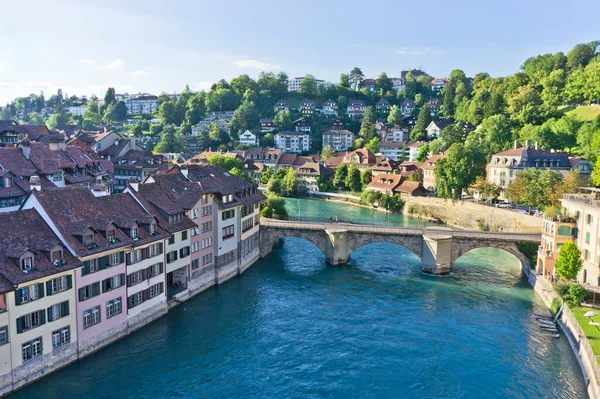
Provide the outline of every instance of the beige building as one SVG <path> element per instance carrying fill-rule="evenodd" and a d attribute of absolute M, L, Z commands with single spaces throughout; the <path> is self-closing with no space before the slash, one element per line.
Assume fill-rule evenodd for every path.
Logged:
<path fill-rule="evenodd" d="M 583 263 L 583 267 L 577 278 L 578 283 L 596 287 L 600 285 L 600 236 L 599 232 L 600 224 L 600 189 L 594 188 L 582 188 L 580 194 L 565 194 L 561 202 L 564 209 L 563 215 L 576 219 L 577 233 L 576 242 L 582 253 Z"/>
<path fill-rule="evenodd" d="M 537 272 L 544 275 L 549 281 L 554 281 L 557 277 L 555 269 L 555 265 L 560 248 L 567 242 L 576 240 L 577 236 L 577 221 L 573 218 L 565 217 L 567 218 L 554 218 L 556 219 L 547 218 L 543 220 L 542 231 L 542 240 L 538 250 L 537 263 Z"/>
<path fill-rule="evenodd" d="M 424 188 L 430 191 L 436 191 L 435 173 L 435 169 L 437 162 L 441 159 L 446 157 L 445 153 L 439 155 L 435 155 L 427 159 L 421 166 L 423 185 Z"/>

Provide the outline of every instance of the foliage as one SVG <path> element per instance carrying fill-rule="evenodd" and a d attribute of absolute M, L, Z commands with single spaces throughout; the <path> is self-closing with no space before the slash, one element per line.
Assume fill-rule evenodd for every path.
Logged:
<path fill-rule="evenodd" d="M 391 212 L 401 212 L 405 204 L 405 202 L 399 194 L 391 196 L 384 193 L 381 197 L 381 206 Z"/>
<path fill-rule="evenodd" d="M 360 174 L 360 178 L 363 191 L 367 185 L 372 181 L 372 171 L 369 169 L 364 169 Z"/>
<path fill-rule="evenodd" d="M 530 264 L 533 269 L 537 263 L 538 243 L 520 241 L 516 243 L 518 250 L 530 260 Z"/>
<path fill-rule="evenodd" d="M 367 143 L 366 143 L 364 147 L 370 151 L 374 154 L 375 154 L 379 153 L 380 149 L 380 141 L 378 137 L 374 137 Z"/>
<path fill-rule="evenodd" d="M 467 190 L 479 177 L 485 176 L 487 162 L 485 156 L 478 147 L 471 145 L 459 143 L 455 143 L 449 148 L 447 156 L 438 161 L 434 172 L 435 176 L 438 195 L 444 198 L 460 199 L 462 192 Z"/>
<path fill-rule="evenodd" d="M 376 137 L 377 133 L 375 125 L 376 121 L 374 111 L 372 106 L 368 106 L 365 111 L 362 122 L 359 134 L 360 138 L 362 138 L 367 143 L 375 137 Z"/>
<path fill-rule="evenodd" d="M 315 77 L 309 74 L 304 77 L 300 83 L 300 91 L 303 95 L 308 96 L 313 96 L 317 94 L 317 82 Z"/>
<path fill-rule="evenodd" d="M 390 112 L 387 118 L 387 122 L 392 125 L 401 125 L 403 120 L 403 116 L 401 111 L 398 105 L 393 104 L 390 109 Z"/>
<path fill-rule="evenodd" d="M 348 79 L 352 89 L 356 92 L 361 85 L 364 79 L 364 75 L 360 68 L 356 67 L 354 68 L 353 68 L 348 76 Z"/>
<path fill-rule="evenodd" d="M 564 244 L 559 251 L 559 255 L 555 265 L 556 273 L 565 280 L 570 281 L 576 278 L 583 265 L 583 262 L 581 256 L 581 252 L 575 243 L 571 241 Z"/>
<path fill-rule="evenodd" d="M 321 159 L 324 161 L 326 161 L 328 159 L 337 155 L 337 153 L 333 148 L 332 146 L 328 145 L 322 149 L 321 155 Z"/>
<path fill-rule="evenodd" d="M 587 295 L 587 293 L 586 289 L 582 286 L 578 284 L 572 284 L 569 288 L 569 304 L 571 305 L 579 306 L 583 301 Z"/>
<path fill-rule="evenodd" d="M 501 191 L 500 187 L 493 183 L 488 182 L 484 177 L 481 177 L 473 184 L 472 189 L 478 192 L 483 198 L 487 198 L 496 199 L 500 196 Z"/>
<path fill-rule="evenodd" d="M 348 173 L 348 166 L 345 164 L 340 164 L 336 169 L 334 175 L 333 184 L 338 187 L 345 187 L 345 184 Z"/>
<path fill-rule="evenodd" d="M 274 214 L 275 215 L 281 218 L 286 218 L 288 215 L 287 210 L 285 207 L 285 199 L 279 196 L 273 194 L 269 194 L 266 200 L 261 203 L 262 208 L 260 213 L 262 217 L 273 218 Z"/>
<path fill-rule="evenodd" d="M 261 176 L 261 178 L 260 180 L 261 184 L 267 184 L 274 174 L 273 168 L 266 168 L 266 169 Z"/>
<path fill-rule="evenodd" d="M 220 154 L 212 154 L 207 159 L 208 164 L 218 166 L 227 171 L 231 171 L 235 168 L 242 170 L 244 169 L 244 165 L 242 161 L 238 158 L 231 156 Z"/>
<path fill-rule="evenodd" d="M 361 199 L 360 200 L 361 204 L 373 206 L 373 205 L 378 204 L 381 198 L 381 193 L 377 191 L 371 190 L 364 190 L 361 194 Z"/>
<path fill-rule="evenodd" d="M 424 145 L 420 147 L 417 155 L 416 160 L 418 162 L 424 162 L 427 160 L 430 149 L 429 144 L 424 144 Z"/>
<path fill-rule="evenodd" d="M 477 218 L 476 221 L 477 229 L 480 231 L 486 231 L 488 230 L 488 226 L 485 223 L 484 219 L 482 218 Z"/>
<path fill-rule="evenodd" d="M 352 165 L 349 169 L 345 181 L 345 186 L 350 190 L 354 192 L 360 192 L 362 187 L 361 183 L 361 179 L 360 172 L 356 165 Z"/>
<path fill-rule="evenodd" d="M 509 185 L 506 191 L 508 199 L 515 203 L 542 208 L 552 205 L 557 205 L 559 197 L 556 192 L 558 187 L 560 189 L 559 193 L 561 197 L 563 188 L 562 184 L 563 180 L 561 173 L 557 171 L 528 168 L 518 173 L 515 179 Z"/>
<path fill-rule="evenodd" d="M 410 137 L 411 141 L 421 141 L 425 139 L 425 130 L 432 120 L 430 108 L 425 104 L 421 109 L 419 113 L 417 121 L 410 133 Z"/>
<path fill-rule="evenodd" d="M 259 113 L 254 102 L 245 100 L 234 112 L 230 122 L 230 127 L 232 131 L 239 135 L 247 130 L 254 131 L 258 130 L 260 127 L 260 118 Z"/>
<path fill-rule="evenodd" d="M 293 123 L 290 111 L 288 110 L 280 110 L 276 115 L 273 120 L 274 125 L 276 126 L 279 131 L 290 130 L 293 128 Z"/>

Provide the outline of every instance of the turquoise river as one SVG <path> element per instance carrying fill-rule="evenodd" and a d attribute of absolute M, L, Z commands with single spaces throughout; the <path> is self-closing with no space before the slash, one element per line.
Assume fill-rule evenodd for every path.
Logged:
<path fill-rule="evenodd" d="M 288 238 L 244 274 L 209 290 L 170 311 L 167 315 L 105 349 L 14 393 L 9 399 L 28 398 L 428 398 L 587 398 L 582 374 L 564 336 L 556 339 L 538 329 L 534 314 L 546 311 L 521 273 L 516 258 L 500 250 L 482 248 L 464 255 L 456 264 L 450 277 L 434 277 L 421 274 L 417 256 L 395 244 L 373 243 L 356 250 L 347 266 L 327 266 L 318 248 L 303 239 Z M 292 199 L 287 202 L 290 214 L 313 218 L 338 217 L 343 220 L 368 223 L 388 223 L 388 214 L 343 204 L 322 201 Z M 389 214 L 389 224 L 419 226 L 422 220 Z"/>

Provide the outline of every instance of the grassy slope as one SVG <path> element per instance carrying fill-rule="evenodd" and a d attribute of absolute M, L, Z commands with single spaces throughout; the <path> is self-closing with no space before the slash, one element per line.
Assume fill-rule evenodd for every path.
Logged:
<path fill-rule="evenodd" d="M 589 324 L 589 318 L 583 316 L 588 311 L 593 310 L 593 309 L 582 307 L 571 307 L 570 309 L 582 328 L 591 345 L 592 349 L 596 355 L 600 355 L 600 326 L 594 326 Z M 600 316 L 595 316 L 597 317 L 592 318 L 594 322 L 600 322 Z"/>
<path fill-rule="evenodd" d="M 596 117 L 600 116 L 600 106 L 578 106 L 574 109 L 571 109 L 565 112 L 565 114 L 576 118 L 583 121 L 593 121 Z"/>

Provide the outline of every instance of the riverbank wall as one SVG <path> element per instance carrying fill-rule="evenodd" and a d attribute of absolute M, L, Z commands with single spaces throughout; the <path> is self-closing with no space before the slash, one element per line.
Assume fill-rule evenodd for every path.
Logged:
<path fill-rule="evenodd" d="M 594 353 L 588 340 L 575 317 L 566 305 L 557 320 L 557 323 L 566 336 L 582 370 L 587 388 L 588 394 L 591 399 L 600 399 L 600 369 Z M 527 271 L 529 283 L 533 286 L 534 290 L 548 308 L 552 310 L 552 304 L 554 300 L 560 300 L 560 298 L 553 288 L 551 283 L 541 275 L 536 274 L 533 270 Z"/>

